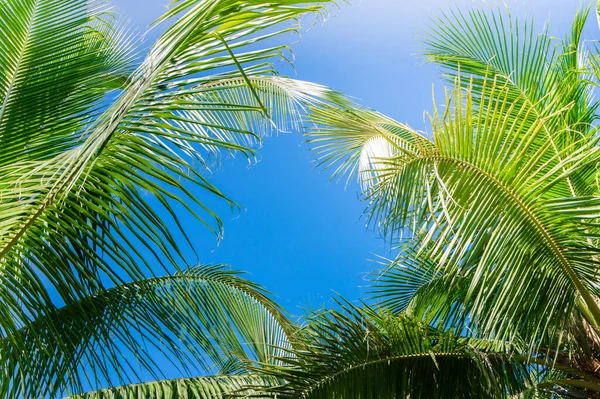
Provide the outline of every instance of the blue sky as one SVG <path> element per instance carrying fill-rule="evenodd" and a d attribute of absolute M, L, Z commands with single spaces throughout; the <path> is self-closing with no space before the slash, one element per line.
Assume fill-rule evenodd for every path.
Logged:
<path fill-rule="evenodd" d="M 376 233 L 367 230 L 361 215 L 365 205 L 357 199 L 357 186 L 330 182 L 328 174 L 315 169 L 308 150 L 299 134 L 287 134 L 266 140 L 261 152 L 261 161 L 250 168 L 245 160 L 225 161 L 223 170 L 213 175 L 212 182 L 246 209 L 234 215 L 222 204 L 216 207 L 225 224 L 225 237 L 219 245 L 208 231 L 193 231 L 193 237 L 201 263 L 214 262 L 231 264 L 234 268 L 249 271 L 251 279 L 267 287 L 291 314 L 302 314 L 301 307 L 313 308 L 325 305 L 334 291 L 352 299 L 360 298 L 363 273 L 374 270 L 377 266 L 368 260 L 380 255 L 389 255 L 389 249 Z M 283 71 L 295 78 L 321 83 L 353 96 L 362 103 L 418 128 L 424 128 L 424 111 L 431 109 L 432 84 L 442 88 L 435 66 L 425 65 L 415 54 L 421 48 L 417 38 L 427 27 L 431 18 L 455 6 L 463 8 L 483 5 L 484 1 L 466 1 L 426 0 L 418 1 L 382 0 L 362 0 L 333 12 L 333 16 L 306 33 L 293 47 L 295 55 L 295 71 L 281 64 Z M 540 26 L 549 19 L 552 34 L 563 36 L 579 4 L 571 0 L 506 1 L 513 15 L 534 17 Z M 165 11 L 165 0 L 112 0 L 120 12 L 130 18 L 139 31 Z M 160 32 L 150 32 L 146 37 L 150 44 Z M 596 23 L 590 25 L 588 37 L 596 33 Z"/>

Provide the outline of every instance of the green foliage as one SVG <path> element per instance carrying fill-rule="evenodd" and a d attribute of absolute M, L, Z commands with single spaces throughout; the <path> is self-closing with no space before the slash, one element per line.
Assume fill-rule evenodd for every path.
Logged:
<path fill-rule="evenodd" d="M 452 85 L 443 107 L 434 107 L 426 134 L 366 108 L 346 104 L 312 108 L 311 119 L 317 126 L 308 137 L 320 165 L 333 169 L 333 177 L 358 177 L 367 206 L 367 218 L 398 250 L 397 258 L 384 262 L 381 272 L 374 274 L 370 295 L 375 305 L 398 314 L 407 314 L 439 329 L 484 342 L 510 343 L 512 356 L 522 356 L 522 360 L 561 368 L 569 377 L 533 384 L 527 392 L 582 397 L 600 391 L 596 374 L 600 317 L 598 283 L 598 215 L 599 204 L 597 174 L 599 161 L 595 121 L 598 102 L 592 99 L 597 80 L 597 57 L 580 42 L 589 8 L 578 12 L 569 33 L 563 40 L 554 39 L 545 31 L 538 35 L 531 21 L 521 22 L 501 11 L 453 11 L 436 20 L 425 38 L 424 58 L 441 66 L 442 74 Z"/>
<path fill-rule="evenodd" d="M 178 364 L 195 365 L 206 372 L 239 372 L 249 360 L 268 362 L 277 351 L 271 345 L 287 345 L 288 321 L 258 287 L 218 268 L 190 269 L 183 254 L 193 243 L 179 221 L 184 215 L 220 234 L 221 222 L 203 202 L 211 194 L 236 206 L 205 178 L 222 154 L 252 156 L 264 135 L 297 126 L 305 105 L 337 99 L 336 94 L 318 85 L 277 77 L 270 63 L 284 58 L 285 46 L 276 43 L 277 37 L 296 30 L 295 21 L 303 14 L 327 12 L 320 1 L 262 1 L 212 0 L 176 1 L 160 21 L 177 19 L 154 44 L 140 65 L 133 36 L 116 19 L 105 0 L 27 0 L 2 2 L 0 13 L 0 256 L 1 269 L 0 300 L 0 360 L 3 370 L 0 397 L 35 397 L 81 391 L 84 385 L 96 386 L 116 373 L 119 382 L 128 382 L 142 370 L 157 374 L 147 348 L 155 346 Z M 142 369 L 130 366 L 120 350 L 132 352 Z M 162 278 L 155 276 L 179 270 L 178 274 Z"/>
<path fill-rule="evenodd" d="M 264 387 L 276 384 L 278 380 L 258 375 L 249 375 L 239 376 L 234 375 L 230 376 L 201 377 L 190 379 L 184 379 L 160 381 L 117 387 L 73 397 L 71 399 L 137 399 L 141 398 L 156 399 L 213 399 L 226 397 L 238 393 L 251 394 L 255 391 L 246 388 L 249 386 Z"/>
<path fill-rule="evenodd" d="M 519 363 L 513 363 L 502 353 L 487 354 L 470 345 L 469 341 L 434 329 L 409 316 L 378 313 L 368 308 L 362 309 L 346 304 L 341 304 L 341 310 L 319 313 L 310 317 L 307 326 L 300 331 L 299 338 L 304 344 L 301 350 L 292 350 L 293 354 L 283 367 L 267 368 L 266 373 L 282 378 L 287 382 L 284 386 L 268 390 L 286 398 L 399 398 L 403 397 L 438 398 L 502 397 L 504 393 L 518 392 L 528 381 L 528 373 Z"/>
<path fill-rule="evenodd" d="M 152 347 L 162 353 L 167 361 L 189 373 L 199 368 L 204 373 L 243 373 L 254 361 L 277 365 L 281 350 L 290 346 L 288 334 L 292 332 L 293 325 L 267 296 L 262 288 L 244 279 L 221 265 L 204 265 L 170 276 L 141 280 L 116 287 L 88 297 L 39 318 L 3 340 L 0 347 L 3 373 L 7 376 L 4 389 L 8 397 L 53 395 L 55 390 L 81 391 L 83 381 L 93 386 L 103 381 L 124 383 L 136 369 L 127 367 L 127 353 L 135 353 L 140 364 L 156 378 L 160 378 L 162 366 L 146 354 Z M 25 376 L 31 385 L 7 384 Z M 61 381 L 67 381 L 67 386 L 63 387 Z"/>
<path fill-rule="evenodd" d="M 0 13 L 0 355 L 2 397 L 146 398 L 150 399 L 251 397 L 294 398 L 523 398 L 592 397 L 600 393 L 599 209 L 598 166 L 595 89 L 600 76 L 600 56 L 582 44 L 581 35 L 590 10 L 579 11 L 568 35 L 560 41 L 500 11 L 454 11 L 433 22 L 423 56 L 440 67 L 451 86 L 444 107 L 433 107 L 427 134 L 359 106 L 326 87 L 276 76 L 271 62 L 284 58 L 285 46 L 272 43 L 281 35 L 297 29 L 291 22 L 306 14 L 327 12 L 318 0 L 177 0 L 157 23 L 175 20 L 139 64 L 133 36 L 117 23 L 105 2 L 93 0 L 28 0 L 1 2 Z M 359 178 L 370 225 L 380 230 L 398 252 L 373 278 L 370 306 L 356 306 L 340 300 L 335 309 L 308 314 L 303 325 L 291 322 L 262 288 L 220 265 L 190 266 L 182 254 L 194 243 L 179 221 L 184 215 L 220 234 L 220 220 L 205 204 L 205 195 L 212 195 L 236 205 L 208 181 L 206 174 L 225 155 L 253 156 L 263 137 L 280 130 L 300 130 L 306 112 L 313 124 L 308 138 L 320 166 L 333 169 L 333 178 Z M 155 351 L 192 378 L 163 380 Z M 156 381 L 140 382 L 148 372 Z"/>

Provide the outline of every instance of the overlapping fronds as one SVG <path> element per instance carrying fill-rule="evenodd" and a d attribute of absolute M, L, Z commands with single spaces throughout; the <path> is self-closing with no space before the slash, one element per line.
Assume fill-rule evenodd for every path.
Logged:
<path fill-rule="evenodd" d="M 154 44 L 141 66 L 130 74 L 132 54 L 123 30 L 113 24 L 102 2 L 33 0 L 3 5 L 2 32 L 3 91 L 0 133 L 0 259 L 1 265 L 0 304 L 2 337 L 8 337 L 54 308 L 48 290 L 59 293 L 60 301 L 68 305 L 102 291 L 107 280 L 114 284 L 143 279 L 150 270 L 173 270 L 186 263 L 182 249 L 191 242 L 189 232 L 168 230 L 167 225 L 180 226 L 179 217 L 190 215 L 219 234 L 220 222 L 192 187 L 203 188 L 207 194 L 226 197 L 203 176 L 220 149 L 252 155 L 252 145 L 274 129 L 285 129 L 295 122 L 305 104 L 338 98 L 321 86 L 274 77 L 270 62 L 281 57 L 285 47 L 274 44 L 272 38 L 295 29 L 285 23 L 307 12 L 322 12 L 321 2 L 288 0 L 282 2 L 218 0 L 176 2 L 164 18 L 179 18 Z M 174 223 L 163 220 L 168 214 Z M 185 238 L 176 242 L 177 233 Z"/>
<path fill-rule="evenodd" d="M 589 87 L 572 59 L 580 56 L 579 39 L 586 11 L 578 16 L 562 53 L 549 54 L 550 39 L 544 34 L 535 37 L 532 28 L 501 19 L 499 15 L 473 11 L 468 19 L 460 13 L 435 24 L 427 53 L 432 60 L 443 65 L 456 82 L 443 110 L 435 109 L 431 118 L 431 140 L 424 145 L 425 136 L 393 121 L 382 123 L 383 116 L 371 111 L 339 108 L 315 109 L 312 120 L 320 125 L 309 137 L 322 164 L 336 168 L 334 173 L 358 171 L 359 178 L 366 175 L 370 184 L 363 187 L 369 219 L 393 240 L 411 235 L 403 268 L 392 267 L 392 272 L 379 278 L 379 296 L 396 311 L 415 306 L 421 316 L 444 327 L 467 328 L 469 335 L 501 340 L 522 339 L 535 350 L 542 342 L 560 346 L 560 333 L 570 329 L 573 311 L 596 326 L 600 326 L 596 278 L 600 268 L 597 245 L 599 197 L 594 196 L 598 153 L 594 130 L 587 125 L 595 110 L 586 97 Z M 561 84 L 566 80 L 579 82 L 576 95 Z M 411 137 L 412 152 L 399 143 Z M 415 295 L 423 301 L 415 303 Z"/>
<path fill-rule="evenodd" d="M 460 284 L 464 290 L 463 304 L 452 308 L 455 316 L 448 318 L 458 325 L 468 320 L 473 331 L 489 338 L 505 338 L 523 335 L 533 343 L 563 327 L 574 304 L 580 301 L 597 313 L 597 307 L 592 296 L 596 293 L 595 276 L 599 266 L 596 259 L 597 250 L 593 243 L 596 238 L 595 220 L 598 197 L 562 197 L 570 175 L 595 163 L 597 150 L 593 141 L 557 153 L 551 139 L 545 140 L 544 117 L 533 124 L 517 116 L 530 110 L 527 106 L 518 109 L 520 103 L 511 101 L 511 93 L 504 84 L 484 88 L 477 104 L 470 92 L 464 93 L 458 87 L 448 102 L 445 114 L 432 116 L 433 150 L 414 156 L 395 155 L 378 161 L 380 168 L 368 168 L 374 183 L 366 192 L 370 214 L 392 238 L 408 227 L 419 241 L 415 244 L 417 257 L 435 265 L 426 275 L 445 275 L 441 278 L 451 284 Z M 345 125 L 338 130 L 335 118 L 318 120 L 325 128 L 332 142 L 343 141 L 346 136 Z M 361 155 L 371 156 L 366 145 L 358 150 Z M 402 150 L 394 145 L 397 155 Z M 382 137 L 393 134 L 390 129 Z"/>
<path fill-rule="evenodd" d="M 294 346 L 283 348 L 278 362 L 263 363 L 250 368 L 255 373 L 236 375 L 160 381 L 124 386 L 90 393 L 76 398 L 189 398 L 264 397 L 293 398 L 396 398 L 400 397 L 483 398 L 581 397 L 600 389 L 599 380 L 591 376 L 581 377 L 575 369 L 568 367 L 551 368 L 552 362 L 541 359 L 529 359 L 515 354 L 517 349 L 509 343 L 466 338 L 436 330 L 417 318 L 405 315 L 394 315 L 385 310 L 378 312 L 368 308 L 359 308 L 346 302 L 337 302 L 339 310 L 319 311 L 306 317 L 306 325 L 293 335 Z"/>
<path fill-rule="evenodd" d="M 341 310 L 318 313 L 310 317 L 307 325 L 298 335 L 306 344 L 289 359 L 287 367 L 266 368 L 266 372 L 284 379 L 287 384 L 267 390 L 286 398 L 366 398 L 435 397 L 439 398 L 504 397 L 508 393 L 517 392 L 529 383 L 527 371 L 518 363 L 501 353 L 489 355 L 470 346 L 468 341 L 437 331 L 415 319 L 402 315 L 395 316 L 388 313 L 377 313 L 369 309 L 360 309 L 347 304 L 340 304 Z"/>
<path fill-rule="evenodd" d="M 0 96 L 2 100 L 0 110 L 0 168 L 23 160 L 36 161 L 50 158 L 76 146 L 86 125 L 102 110 L 102 101 L 111 89 L 124 87 L 129 76 L 134 70 L 135 54 L 132 41 L 125 28 L 117 24 L 106 2 L 90 0 L 58 1 L 25 0 L 20 2 L 5 1 L 0 8 L 0 41 L 2 48 L 0 55 Z"/>
<path fill-rule="evenodd" d="M 543 98 L 557 82 L 556 71 L 551 67 L 558 54 L 545 27 L 538 33 L 532 20 L 521 22 L 499 10 L 494 13 L 484 9 L 476 9 L 465 12 L 454 9 L 434 20 L 423 39 L 427 48 L 422 52 L 427 61 L 436 63 L 444 67 L 444 74 L 452 83 L 457 75 L 462 75 L 463 83 L 470 84 L 470 77 L 474 78 L 473 87 L 482 88 L 486 81 L 495 80 L 510 87 L 511 93 L 518 95 L 524 93 L 533 104 Z"/>
<path fill-rule="evenodd" d="M 149 350 L 153 347 L 168 362 L 186 372 L 220 373 L 233 374 L 244 372 L 250 363 L 281 364 L 280 358 L 291 345 L 288 336 L 294 330 L 292 324 L 259 286 L 239 277 L 239 273 L 229 270 L 222 265 L 206 265 L 193 268 L 172 276 L 153 278 L 134 282 L 90 296 L 37 319 L 0 343 L 0 356 L 3 375 L 0 397 L 40 397 L 62 392 L 81 392 L 84 386 L 97 387 L 101 384 L 125 383 L 137 378 L 140 370 L 148 371 L 154 378 L 160 378 L 164 365 L 158 365 Z M 133 354 L 138 364 L 128 365 L 128 354 Z"/>
<path fill-rule="evenodd" d="M 511 116 L 520 120 L 517 122 L 533 126 L 539 118 L 547 118 L 543 128 L 546 132 L 546 137 L 541 136 L 540 140 L 549 141 L 557 153 L 586 144 L 594 137 L 595 131 L 591 126 L 598 104 L 592 100 L 591 91 L 594 86 L 590 78 L 591 68 L 588 52 L 581 41 L 583 27 L 590 11 L 589 7 L 578 12 L 567 37 L 561 41 L 554 41 L 545 27 L 538 33 L 533 21 L 521 21 L 500 11 L 471 10 L 466 13 L 457 10 L 434 21 L 424 40 L 426 48 L 423 54 L 428 61 L 436 63 L 443 67 L 443 75 L 451 82 L 459 80 L 464 88 L 468 87 L 474 97 L 484 96 L 490 93 L 484 89 L 494 84 L 502 85 L 507 92 L 507 100 L 516 105 L 515 109 L 528 110 L 519 114 L 513 112 Z M 595 192 L 596 186 L 593 171 L 583 169 L 566 180 L 565 195 L 588 195 Z M 559 117 L 548 117 L 567 107 L 568 112 L 562 112 Z"/>
<path fill-rule="evenodd" d="M 348 179 L 357 177 L 364 191 L 368 191 L 371 186 L 378 180 L 378 176 L 386 170 L 385 161 L 390 158 L 399 157 L 409 160 L 423 154 L 427 154 L 434 150 L 433 143 L 419 133 L 407 125 L 399 123 L 372 110 L 363 109 L 347 101 L 334 104 L 321 104 L 317 107 L 311 107 L 310 120 L 317 126 L 310 134 L 308 140 L 318 160 L 318 166 L 326 168 L 334 168 L 332 178 L 340 178 L 346 175 Z"/>

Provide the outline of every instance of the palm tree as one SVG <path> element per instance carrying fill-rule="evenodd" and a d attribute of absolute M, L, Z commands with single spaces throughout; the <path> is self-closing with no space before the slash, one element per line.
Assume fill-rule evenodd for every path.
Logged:
<path fill-rule="evenodd" d="M 249 360 L 276 364 L 275 355 L 287 348 L 290 323 L 262 289 L 220 266 L 191 266 L 183 255 L 194 243 L 180 223 L 181 216 L 191 217 L 220 235 L 220 219 L 204 204 L 206 195 L 216 196 L 236 205 L 207 180 L 205 172 L 219 162 L 219 153 L 253 155 L 262 136 L 297 122 L 304 106 L 322 101 L 335 101 L 336 94 L 320 86 L 277 77 L 271 62 L 283 58 L 287 47 L 276 42 L 278 37 L 298 28 L 292 22 L 305 13 L 323 13 L 327 11 L 317 0 L 177 0 L 156 24 L 174 21 L 139 63 L 134 35 L 117 22 L 105 0 L 22 0 L 2 2 L 0 9 L 0 280 L 0 396 L 35 398 L 78 393 L 104 385 L 140 379 L 142 371 L 159 378 L 161 368 L 148 348 L 157 347 L 166 358 L 186 370 L 199 368 L 204 374 L 241 372 Z M 262 381 L 262 377 L 220 377 L 211 384 L 227 390 L 247 379 Z"/>

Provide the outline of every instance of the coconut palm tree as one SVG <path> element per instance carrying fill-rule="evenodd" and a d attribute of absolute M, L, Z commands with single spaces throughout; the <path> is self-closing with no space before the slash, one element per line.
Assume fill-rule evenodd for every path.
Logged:
<path fill-rule="evenodd" d="M 21 0 L 1 2 L 0 11 L 0 340 L 0 397 L 54 397 L 141 378 L 143 372 L 159 378 L 161 368 L 150 351 L 157 347 L 169 361 L 189 369 L 192 364 L 204 374 L 240 372 L 248 359 L 268 363 L 286 346 L 289 323 L 261 289 L 219 266 L 191 266 L 184 255 L 194 242 L 179 221 L 186 216 L 220 234 L 220 219 L 204 204 L 207 196 L 215 196 L 236 205 L 207 180 L 206 171 L 218 164 L 220 153 L 252 156 L 263 135 L 295 124 L 305 104 L 335 100 L 335 94 L 319 86 L 277 77 L 271 63 L 284 57 L 287 47 L 278 43 L 280 35 L 297 30 L 295 22 L 304 13 L 326 13 L 321 1 L 176 0 L 156 24 L 171 24 L 140 60 L 135 36 L 117 20 L 105 0 Z M 239 384 L 246 377 L 222 377 L 213 383 L 222 387 Z"/>

